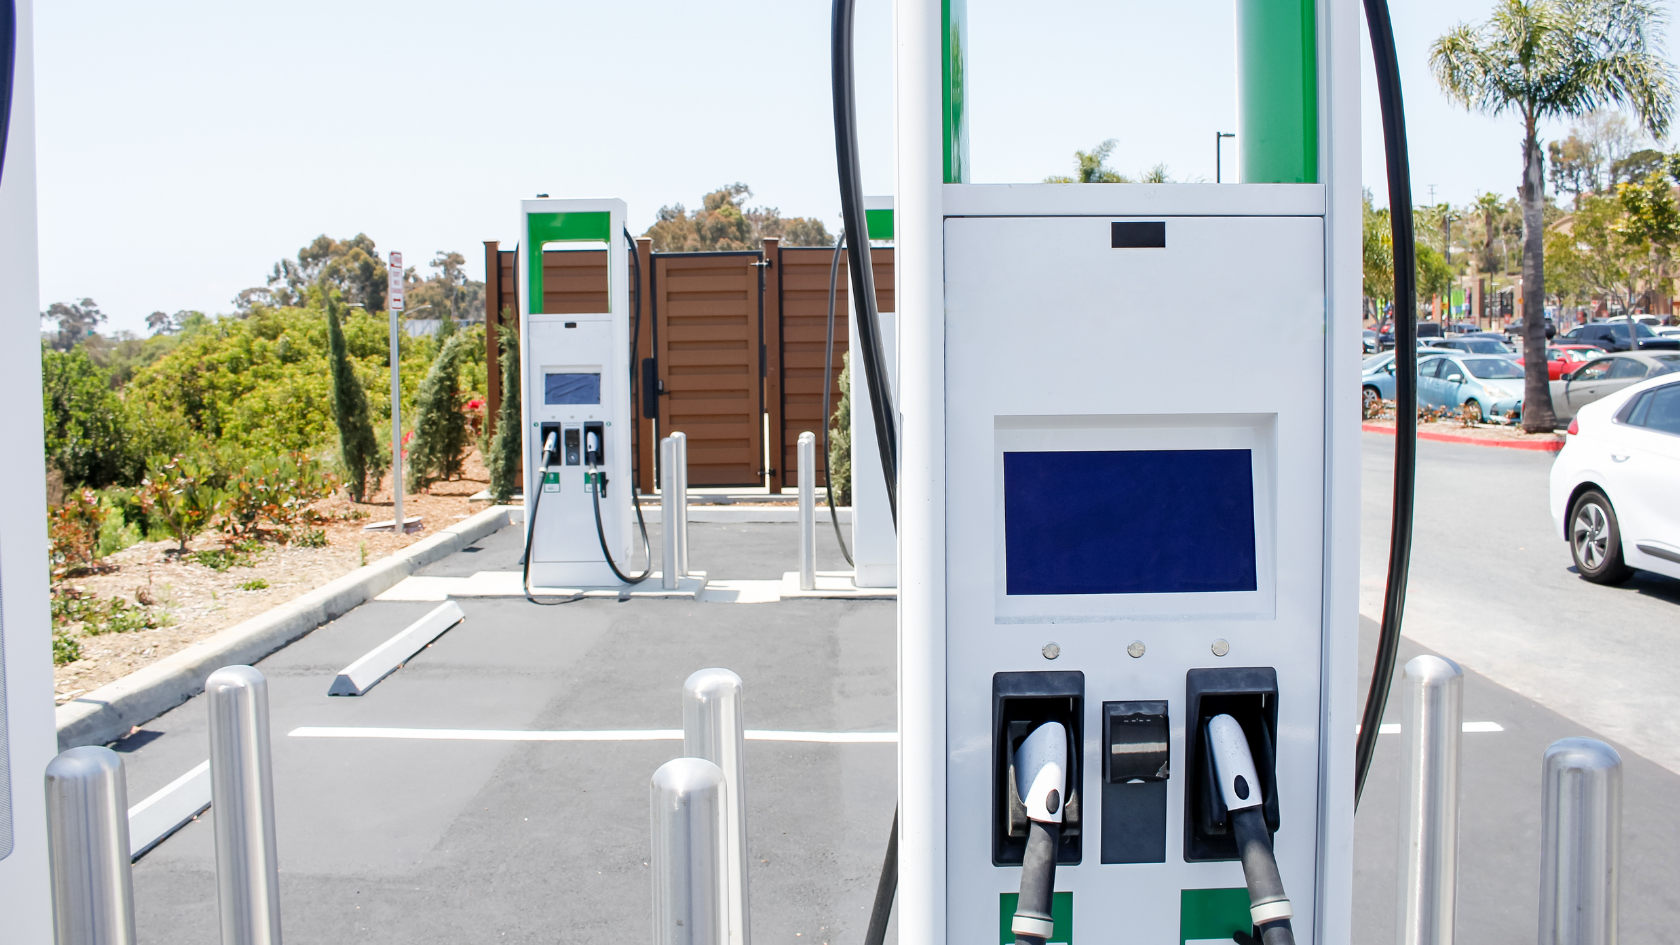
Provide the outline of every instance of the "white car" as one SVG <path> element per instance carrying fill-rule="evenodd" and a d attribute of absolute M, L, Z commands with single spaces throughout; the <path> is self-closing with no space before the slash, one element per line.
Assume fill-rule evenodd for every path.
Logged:
<path fill-rule="evenodd" d="M 1680 579 L 1680 428 L 1680 375 L 1666 374 L 1642 382 L 1582 407 L 1569 427 L 1567 439 L 1552 468 L 1550 478 L 1550 506 L 1557 535 L 1568 543 L 1577 569 L 1586 580 L 1602 584 L 1621 584 L 1638 568 Z"/>

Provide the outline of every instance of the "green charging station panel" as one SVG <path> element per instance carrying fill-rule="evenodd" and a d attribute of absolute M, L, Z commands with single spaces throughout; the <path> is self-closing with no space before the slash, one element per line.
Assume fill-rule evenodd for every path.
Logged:
<path fill-rule="evenodd" d="M 1053 933 L 1045 945 L 1072 945 L 1072 892 L 1055 892 L 1052 904 Z M 1017 908 L 1019 895 L 1015 893 L 1002 893 L 1000 897 L 1000 945 L 1014 945 L 1016 938 L 1011 928 L 1013 916 Z"/>
<path fill-rule="evenodd" d="M 1251 933 L 1252 929 L 1249 895 L 1246 887 L 1230 888 L 1190 889 L 1181 890 L 1180 943 L 1211 941 L 1233 942 L 1235 932 Z"/>

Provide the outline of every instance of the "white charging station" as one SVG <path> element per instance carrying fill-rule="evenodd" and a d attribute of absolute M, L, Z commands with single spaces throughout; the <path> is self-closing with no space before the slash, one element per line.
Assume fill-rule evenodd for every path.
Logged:
<path fill-rule="evenodd" d="M 1224 942 L 1292 909 L 1296 941 L 1346 943 L 1351 935 L 1359 498 L 1358 344 L 1360 324 L 1359 6 L 1351 0 L 1237 0 L 1240 184 L 976 185 L 968 181 L 966 14 L 962 0 L 900 0 L 896 7 L 896 286 L 900 379 L 900 940 L 985 945 L 1043 925 L 1035 942 Z M 1069 732 L 1065 796 L 1056 808 L 1053 923 L 1014 919 L 1030 828 L 1014 755 L 1030 731 L 1055 721 Z M 1260 906 L 1251 896 L 1209 749 L 1209 723 L 1229 714 L 1247 735 L 1287 903 Z M 1156 346 L 1160 337 L 1208 338 L 1205 347 Z M 1130 354 L 1148 338 L 1151 357 Z"/>
<path fill-rule="evenodd" d="M 0 941 L 50 942 L 53 932 L 43 771 L 57 750 L 55 737 L 46 526 L 45 471 L 42 464 L 26 461 L 6 464 L 5 481 L 11 500 L 0 506 Z M 18 458 L 44 455 L 40 360 L 32 3 L 17 0 L 10 112 L 0 176 L 0 394 L 15 406 L 5 413 L 4 433 Z"/>
<path fill-rule="evenodd" d="M 521 201 L 518 265 L 526 508 L 530 521 L 529 584 L 534 587 L 612 586 L 621 583 L 603 554 L 603 543 L 621 567 L 628 567 L 632 548 L 632 425 L 629 371 L 630 298 L 627 253 L 619 248 L 626 212 L 625 202 L 615 199 L 531 199 Z M 605 250 L 607 277 L 604 311 L 585 313 L 553 313 L 545 310 L 544 251 Z M 551 436 L 555 448 L 547 466 L 542 459 Z M 598 534 L 595 492 L 601 488 Z"/>
<path fill-rule="evenodd" d="M 853 584 L 863 588 L 888 588 L 897 587 L 897 535 L 882 472 L 868 386 L 859 359 L 854 355 L 850 362 L 852 477 L 852 531 Z M 865 196 L 866 225 L 871 242 L 893 239 L 893 205 L 891 196 Z M 889 388 L 896 391 L 898 380 L 895 312 L 879 311 L 880 327 Z M 860 338 L 855 303 L 851 305 L 849 338 Z"/>

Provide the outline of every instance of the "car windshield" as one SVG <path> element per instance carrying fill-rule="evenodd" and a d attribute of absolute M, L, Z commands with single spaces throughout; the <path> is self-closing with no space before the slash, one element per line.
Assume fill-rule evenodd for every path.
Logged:
<path fill-rule="evenodd" d="M 1518 379 L 1524 377 L 1524 369 L 1512 361 L 1501 358 L 1477 358 L 1464 360 L 1463 363 L 1473 376 L 1480 379 Z"/>
<path fill-rule="evenodd" d="M 1472 338 L 1462 342 L 1470 352 L 1478 354 L 1501 354 L 1506 353 L 1510 350 L 1502 343 L 1494 339 Z"/>

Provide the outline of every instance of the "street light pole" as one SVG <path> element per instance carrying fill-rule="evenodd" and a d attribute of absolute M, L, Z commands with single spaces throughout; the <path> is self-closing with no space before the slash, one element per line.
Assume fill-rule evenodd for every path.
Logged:
<path fill-rule="evenodd" d="M 1235 133 L 1225 133 L 1216 131 L 1216 183 L 1222 183 L 1222 145 L 1223 139 L 1236 137 Z"/>

